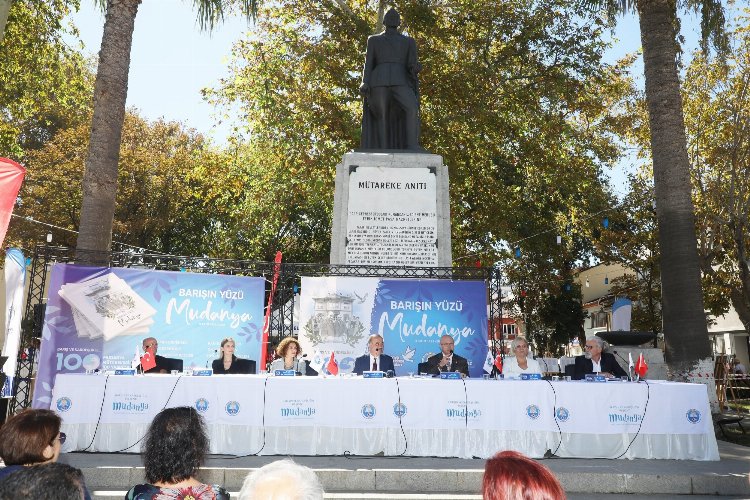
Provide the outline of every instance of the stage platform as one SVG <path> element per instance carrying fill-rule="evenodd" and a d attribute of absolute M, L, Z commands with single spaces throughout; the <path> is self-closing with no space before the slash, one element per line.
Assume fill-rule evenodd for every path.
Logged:
<path fill-rule="evenodd" d="M 717 495 L 727 498 L 750 498 L 750 448 L 718 441 L 721 461 L 568 459 L 553 458 L 542 460 L 560 479 L 570 499 L 625 498 L 631 500 L 639 498 L 664 499 L 687 495 L 694 499 Z M 472 500 L 480 499 L 481 482 L 485 459 L 383 457 L 295 456 L 294 460 L 314 469 L 322 480 L 328 499 L 395 500 L 429 499 Z M 83 453 L 61 454 L 60 461 L 82 468 L 94 500 L 121 500 L 129 486 L 143 481 L 143 470 L 140 455 L 134 454 Z M 211 456 L 201 474 L 202 481 L 224 485 L 235 495 L 249 471 L 283 457 L 269 456 L 252 456 L 239 458 Z"/>

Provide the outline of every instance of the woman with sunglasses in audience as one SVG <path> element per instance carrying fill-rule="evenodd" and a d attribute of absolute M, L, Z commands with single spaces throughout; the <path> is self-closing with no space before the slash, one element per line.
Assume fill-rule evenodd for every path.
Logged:
<path fill-rule="evenodd" d="M 27 467 L 56 462 L 66 437 L 61 431 L 61 419 L 54 411 L 39 409 L 27 409 L 7 419 L 0 429 L 0 455 L 5 465 L 0 471 L 0 481 L 11 474 Z M 90 495 L 86 489 L 85 499 L 90 500 Z"/>

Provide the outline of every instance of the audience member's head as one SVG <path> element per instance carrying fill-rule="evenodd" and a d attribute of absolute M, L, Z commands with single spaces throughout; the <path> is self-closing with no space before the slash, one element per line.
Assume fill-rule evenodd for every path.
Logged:
<path fill-rule="evenodd" d="M 322 500 L 324 495 L 322 486 L 315 473 L 307 467 L 297 464 L 288 458 L 270 463 L 250 473 L 245 480 L 239 494 L 239 500 Z"/>
<path fill-rule="evenodd" d="M 85 488 L 82 472 L 78 469 L 66 464 L 58 463 L 46 463 L 22 468 L 18 471 L 11 473 L 0 481 L 0 500 L 84 500 Z"/>
<path fill-rule="evenodd" d="M 193 407 L 177 407 L 165 409 L 158 413 L 152 422 L 146 435 L 143 447 L 143 455 L 146 477 L 150 484 L 158 483 L 173 484 L 194 477 L 198 469 L 202 464 L 209 449 L 209 441 L 203 419 Z"/>
<path fill-rule="evenodd" d="M 549 469 L 537 462 L 515 451 L 505 451 L 497 454 L 486 462 L 482 491 L 484 500 L 562 500 L 566 498 L 563 488 Z"/>
<path fill-rule="evenodd" d="M 21 465 L 36 464 L 57 461 L 65 435 L 60 433 L 61 421 L 60 417 L 51 410 L 28 409 L 10 417 L 0 429 L 0 456 L 6 465 Z"/>

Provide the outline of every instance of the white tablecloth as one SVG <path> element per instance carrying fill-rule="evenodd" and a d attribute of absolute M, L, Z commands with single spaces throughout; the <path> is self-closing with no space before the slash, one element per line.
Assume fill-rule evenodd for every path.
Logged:
<path fill-rule="evenodd" d="M 57 375 L 51 407 L 63 417 L 63 430 L 69 435 L 62 451 L 140 451 L 140 441 L 154 415 L 166 406 L 193 406 L 204 416 L 208 424 L 212 453 L 237 454 L 339 455 L 344 453 L 455 457 L 490 457 L 500 450 L 513 449 L 538 458 L 548 450 L 562 457 L 645 458 L 719 460 L 705 385 L 673 383 L 502 381 L 471 379 L 466 381 L 413 378 L 381 379 L 300 377 L 269 377 L 250 375 L 191 377 L 165 375 L 143 376 Z"/>

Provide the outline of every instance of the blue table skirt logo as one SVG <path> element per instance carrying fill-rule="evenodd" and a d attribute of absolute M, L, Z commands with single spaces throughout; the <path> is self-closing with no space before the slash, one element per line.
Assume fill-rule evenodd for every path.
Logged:
<path fill-rule="evenodd" d="M 230 401 L 226 404 L 225 409 L 226 413 L 231 416 L 236 416 L 240 411 L 240 404 L 236 401 Z"/>
<path fill-rule="evenodd" d="M 561 422 L 567 422 L 570 416 L 569 410 L 563 407 L 558 407 L 560 408 L 557 408 L 555 413 L 557 420 Z"/>
<path fill-rule="evenodd" d="M 540 408 L 536 405 L 531 405 L 527 406 L 526 411 L 527 416 L 532 419 L 537 419 L 540 415 Z"/>
<path fill-rule="evenodd" d="M 371 419 L 375 416 L 376 412 L 375 406 L 371 404 L 366 404 L 362 406 L 361 412 L 362 416 L 367 419 Z"/>
<path fill-rule="evenodd" d="M 686 415 L 687 419 L 690 423 L 695 424 L 699 423 L 701 420 L 701 412 L 695 409 L 691 409 L 687 411 Z"/>
<path fill-rule="evenodd" d="M 393 407 L 393 412 L 396 417 L 401 418 L 406 415 L 407 411 L 407 407 L 405 404 L 401 403 L 396 403 Z"/>
<path fill-rule="evenodd" d="M 197 411 L 201 413 L 205 413 L 208 409 L 209 407 L 209 403 L 207 399 L 203 398 L 199 398 L 195 403 L 195 407 Z"/>
<path fill-rule="evenodd" d="M 57 410 L 61 412 L 65 412 L 69 410 L 72 406 L 72 402 L 70 398 L 66 397 L 60 397 L 56 402 L 56 406 Z"/>

